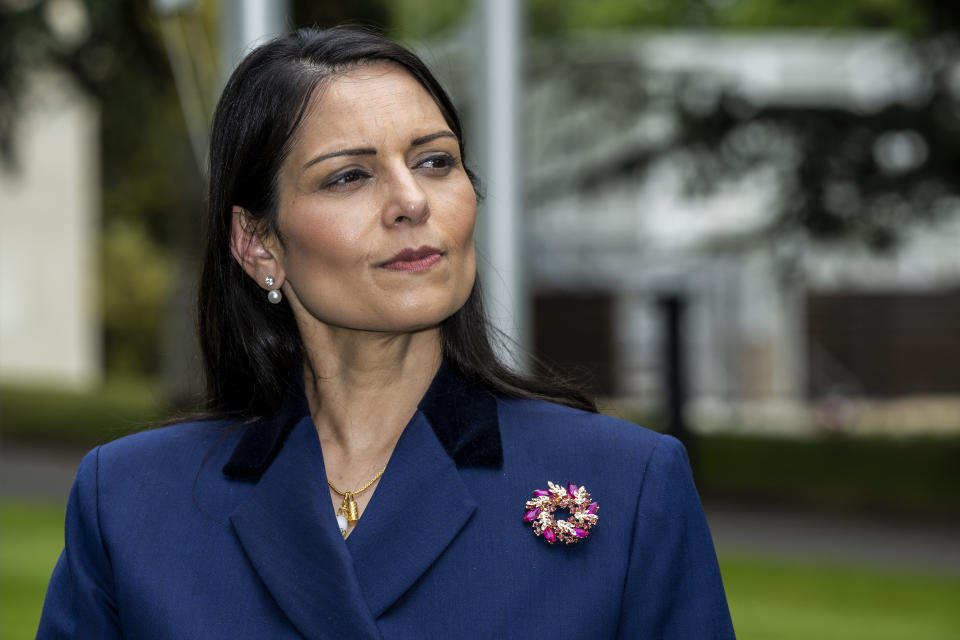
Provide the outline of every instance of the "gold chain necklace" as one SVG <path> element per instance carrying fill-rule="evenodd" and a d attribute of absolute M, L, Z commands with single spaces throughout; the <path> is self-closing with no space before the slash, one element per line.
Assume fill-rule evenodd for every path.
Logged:
<path fill-rule="evenodd" d="M 344 498 L 343 502 L 337 511 L 337 515 L 345 517 L 349 526 L 355 525 L 359 518 L 359 509 L 356 501 L 354 497 L 362 493 L 368 489 L 382 476 L 385 471 L 386 467 L 384 467 L 369 481 L 362 487 L 353 491 L 342 491 L 333 485 L 333 483 L 327 480 L 328 486 L 337 494 Z M 347 534 L 346 529 L 341 527 L 344 538 Z"/>

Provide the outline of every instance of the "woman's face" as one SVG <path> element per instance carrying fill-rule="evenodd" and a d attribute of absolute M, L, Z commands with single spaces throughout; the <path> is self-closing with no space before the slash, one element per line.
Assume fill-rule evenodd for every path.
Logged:
<path fill-rule="evenodd" d="M 462 164 L 458 142 L 433 100 L 413 77 L 395 65 L 384 63 L 359 68 L 337 77 L 315 96 L 279 176 L 279 232 L 284 242 L 268 242 L 284 279 L 282 288 L 303 330 L 314 320 L 329 326 L 370 331 L 411 331 L 436 325 L 463 306 L 475 281 L 474 229 L 477 199 Z"/>

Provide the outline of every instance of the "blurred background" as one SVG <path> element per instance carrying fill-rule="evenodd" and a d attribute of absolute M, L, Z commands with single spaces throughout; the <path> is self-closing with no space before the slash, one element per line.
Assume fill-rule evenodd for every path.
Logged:
<path fill-rule="evenodd" d="M 960 5 L 932 0 L 548 0 L 153 0 L 0 0 L 0 638 L 33 638 L 48 576 L 60 550 L 66 494 L 83 450 L 197 405 L 201 385 L 192 318 L 204 215 L 206 138 L 213 107 L 226 75 L 253 43 L 298 25 L 372 24 L 421 53 L 453 95 L 468 127 L 467 158 L 485 183 L 479 244 L 483 277 L 498 326 L 509 338 L 504 356 L 531 367 L 527 352 L 573 376 L 599 396 L 604 411 L 678 436 L 685 442 L 718 549 L 735 626 L 740 638 L 960 638 L 960 103 Z"/>

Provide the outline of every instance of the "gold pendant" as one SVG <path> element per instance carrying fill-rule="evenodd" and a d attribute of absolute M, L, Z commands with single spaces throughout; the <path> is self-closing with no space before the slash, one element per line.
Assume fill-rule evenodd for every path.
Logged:
<path fill-rule="evenodd" d="M 359 518 L 359 509 L 356 501 L 353 496 L 353 494 L 348 492 L 344 496 L 344 501 L 339 510 L 346 516 L 348 523 L 352 526 L 356 524 Z"/>

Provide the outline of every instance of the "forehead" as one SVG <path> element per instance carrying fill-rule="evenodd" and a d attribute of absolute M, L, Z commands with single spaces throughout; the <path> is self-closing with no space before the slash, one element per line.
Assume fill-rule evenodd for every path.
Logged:
<path fill-rule="evenodd" d="M 439 108 L 425 89 L 409 72 L 392 63 L 375 63 L 348 71 L 335 77 L 315 92 L 299 129 L 299 141 L 312 148 L 316 145 L 365 142 L 372 144 L 394 136 L 413 137 L 448 127 Z"/>

